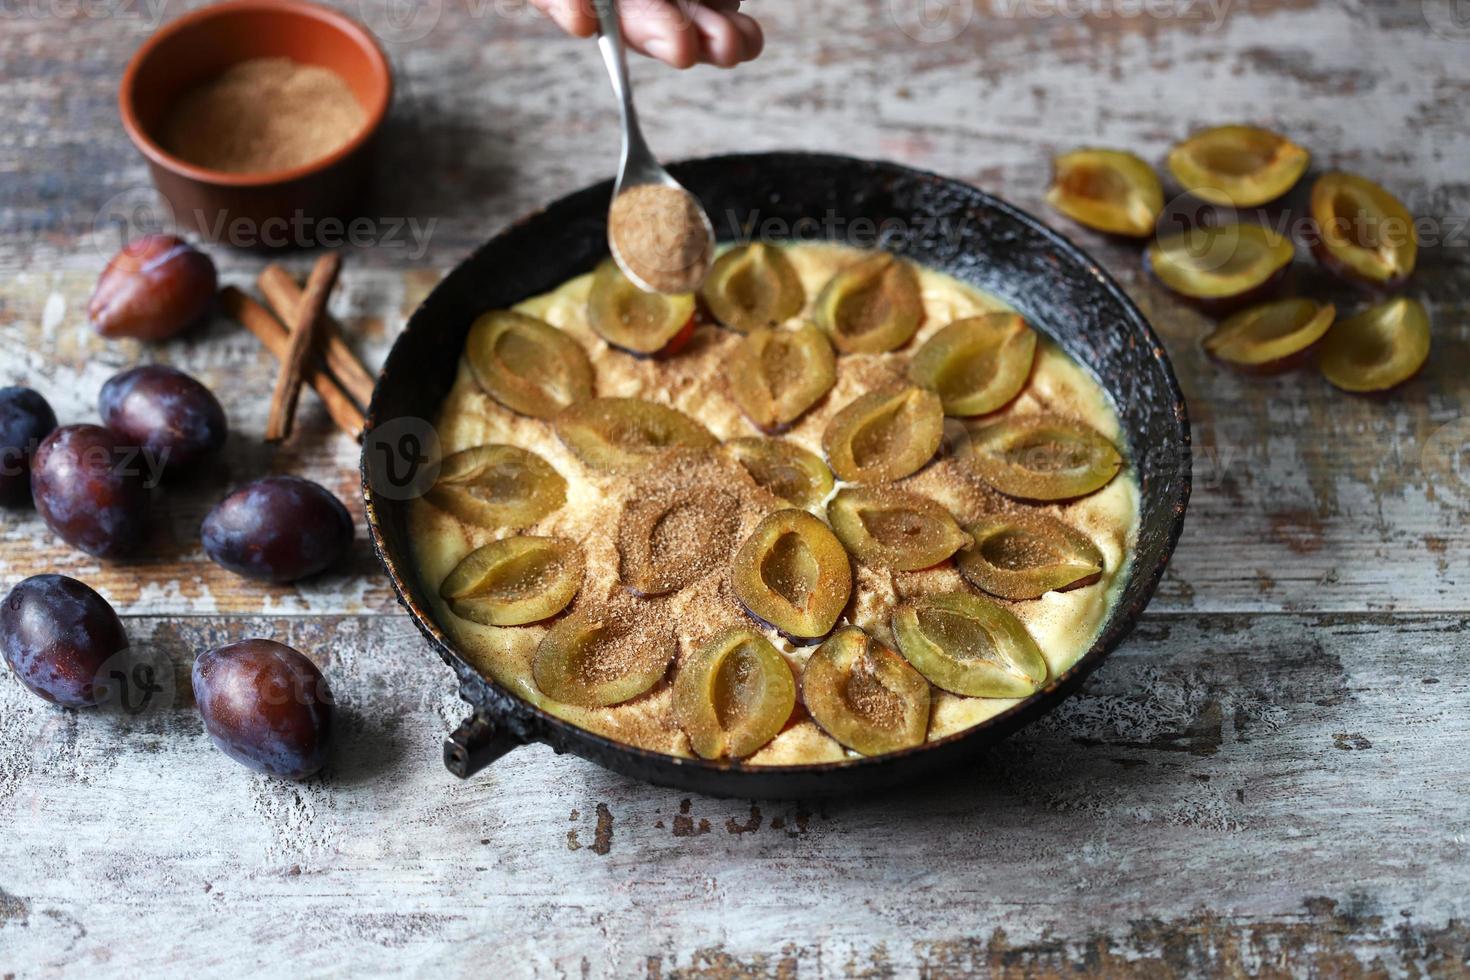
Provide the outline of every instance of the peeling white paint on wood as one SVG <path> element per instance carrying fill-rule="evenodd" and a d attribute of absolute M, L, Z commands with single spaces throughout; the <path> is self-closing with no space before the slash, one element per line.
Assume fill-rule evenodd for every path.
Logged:
<path fill-rule="evenodd" d="M 36 736 L 0 746 L 0 813 L 7 815 L 0 888 L 26 909 L 0 926 L 0 960 L 133 972 L 155 966 L 208 975 L 289 956 L 293 971 L 329 971 L 350 956 L 386 967 L 462 964 L 495 953 L 549 974 L 629 975 L 659 956 L 667 968 L 691 965 L 698 950 L 718 947 L 744 964 L 794 948 L 805 973 L 839 975 L 847 954 L 906 973 L 963 938 L 1022 946 L 1055 940 L 1129 947 L 1140 920 L 1179 930 L 1209 909 L 1246 935 L 1262 923 L 1358 918 L 1353 947 L 1402 965 L 1408 953 L 1387 948 L 1400 921 L 1431 932 L 1468 913 L 1470 807 L 1444 761 L 1470 754 L 1470 685 L 1463 673 L 1470 623 L 1464 616 L 1231 616 L 1154 615 L 1073 701 L 953 776 L 888 798 L 817 803 L 709 800 L 645 786 L 538 747 L 518 750 L 472 781 L 456 782 L 439 765 L 439 738 L 461 713 L 442 666 L 422 653 L 416 632 L 402 619 L 136 618 L 129 628 L 184 669 L 198 648 L 247 635 L 277 635 L 319 658 L 343 706 L 343 737 L 325 776 L 300 786 L 248 773 L 212 749 L 187 701 L 129 723 L 69 714 L 40 704 L 7 676 L 0 684 L 0 726 Z M 141 923 L 125 910 L 141 902 L 154 907 Z"/>

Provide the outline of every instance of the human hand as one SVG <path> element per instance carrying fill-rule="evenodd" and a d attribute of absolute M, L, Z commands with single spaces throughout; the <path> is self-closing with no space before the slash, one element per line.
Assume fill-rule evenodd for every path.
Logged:
<path fill-rule="evenodd" d="M 619 7 L 621 25 L 627 46 L 678 68 L 686 68 L 701 62 L 728 68 L 757 57 L 763 48 L 763 34 L 758 22 L 739 10 L 741 0 L 621 0 Z M 596 33 L 597 21 L 591 0 L 532 0 L 533 4 L 566 31 L 576 37 L 588 37 Z"/>

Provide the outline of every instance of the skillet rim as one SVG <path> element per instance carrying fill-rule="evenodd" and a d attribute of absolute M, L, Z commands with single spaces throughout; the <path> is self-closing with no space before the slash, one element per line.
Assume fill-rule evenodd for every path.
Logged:
<path fill-rule="evenodd" d="M 776 151 L 720 154 L 683 160 L 668 166 L 676 178 L 684 170 L 755 165 L 860 168 L 882 176 L 945 184 L 958 190 L 974 208 L 993 212 L 1021 225 L 1078 267 L 1070 274 L 1090 276 L 1090 284 L 1119 307 L 1133 331 L 1139 334 L 1162 376 L 1162 397 L 1171 404 L 1174 428 L 1174 479 L 1173 514 L 1157 560 L 1145 571 L 1131 554 L 1127 591 L 1135 575 L 1145 574 L 1132 602 L 1114 607 L 1084 655 L 1040 690 L 990 718 L 939 739 L 883 755 L 830 762 L 769 766 L 671 755 L 617 741 L 559 718 L 524 700 L 473 667 L 429 614 L 414 600 L 409 576 L 402 574 L 384 534 L 377 496 L 369 480 L 368 452 L 372 443 L 364 437 L 361 473 L 366 518 L 374 550 L 389 577 L 398 600 L 418 628 L 460 679 L 460 695 L 473 709 L 466 725 L 479 719 L 504 729 L 495 736 L 510 742 L 497 756 L 520 744 L 540 742 L 647 781 L 733 796 L 786 796 L 888 785 L 935 770 L 1014 732 L 1064 702 L 1134 628 L 1155 593 L 1179 541 L 1192 488 L 1192 439 L 1186 402 L 1166 349 L 1144 314 L 1105 269 L 1084 250 L 1034 216 L 964 181 L 891 161 L 812 151 Z M 397 383 L 395 360 L 412 330 L 434 314 L 434 297 L 452 277 L 480 264 L 483 256 L 510 234 L 538 221 L 558 219 L 558 212 L 578 205 L 588 195 L 611 195 L 611 179 L 584 186 L 520 216 L 454 265 L 414 310 L 386 357 L 368 407 L 365 434 L 376 429 L 388 388 Z M 1116 386 L 1106 383 L 1091 364 L 1082 363 L 1116 405 Z M 1137 469 L 1139 457 L 1130 445 L 1130 459 Z M 913 764 L 913 772 L 892 771 Z M 834 784 L 822 788 L 815 779 Z"/>

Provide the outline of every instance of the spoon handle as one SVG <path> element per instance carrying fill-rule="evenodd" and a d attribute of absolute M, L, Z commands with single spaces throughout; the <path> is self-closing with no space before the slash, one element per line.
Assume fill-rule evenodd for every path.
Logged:
<path fill-rule="evenodd" d="M 619 169 L 619 184 L 631 173 L 644 170 L 653 157 L 642 135 L 635 107 L 628 73 L 625 47 L 618 15 L 617 0 L 593 0 L 599 26 L 598 43 L 615 95 L 618 99 L 622 121 L 622 157 Z"/>

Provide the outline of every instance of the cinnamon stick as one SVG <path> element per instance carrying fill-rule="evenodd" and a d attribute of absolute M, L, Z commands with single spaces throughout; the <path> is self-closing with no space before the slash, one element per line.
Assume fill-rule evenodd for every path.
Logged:
<path fill-rule="evenodd" d="M 375 383 L 373 378 L 346 342 L 341 325 L 328 313 L 324 313 L 318 326 L 322 355 L 328 370 L 346 392 L 364 409 L 370 404 Z M 279 264 L 273 263 L 266 266 L 257 279 L 257 285 L 280 320 L 292 323 L 304 294 L 292 274 Z"/>
<path fill-rule="evenodd" d="M 341 268 L 341 256 L 336 253 L 328 253 L 317 260 L 308 279 L 303 298 L 298 304 L 294 315 L 289 321 L 290 333 L 288 347 L 281 361 L 273 394 L 265 437 L 268 442 L 280 442 L 290 435 L 304 375 L 317 350 L 318 326 L 324 309 Z"/>
<path fill-rule="evenodd" d="M 278 359 L 284 360 L 289 348 L 289 331 L 266 308 L 235 287 L 227 286 L 219 294 L 220 303 L 225 312 L 248 329 Z M 324 367 L 317 363 L 308 363 L 304 377 L 321 398 L 329 414 L 338 427 L 353 439 L 359 439 L 366 425 L 365 415 Z"/>

